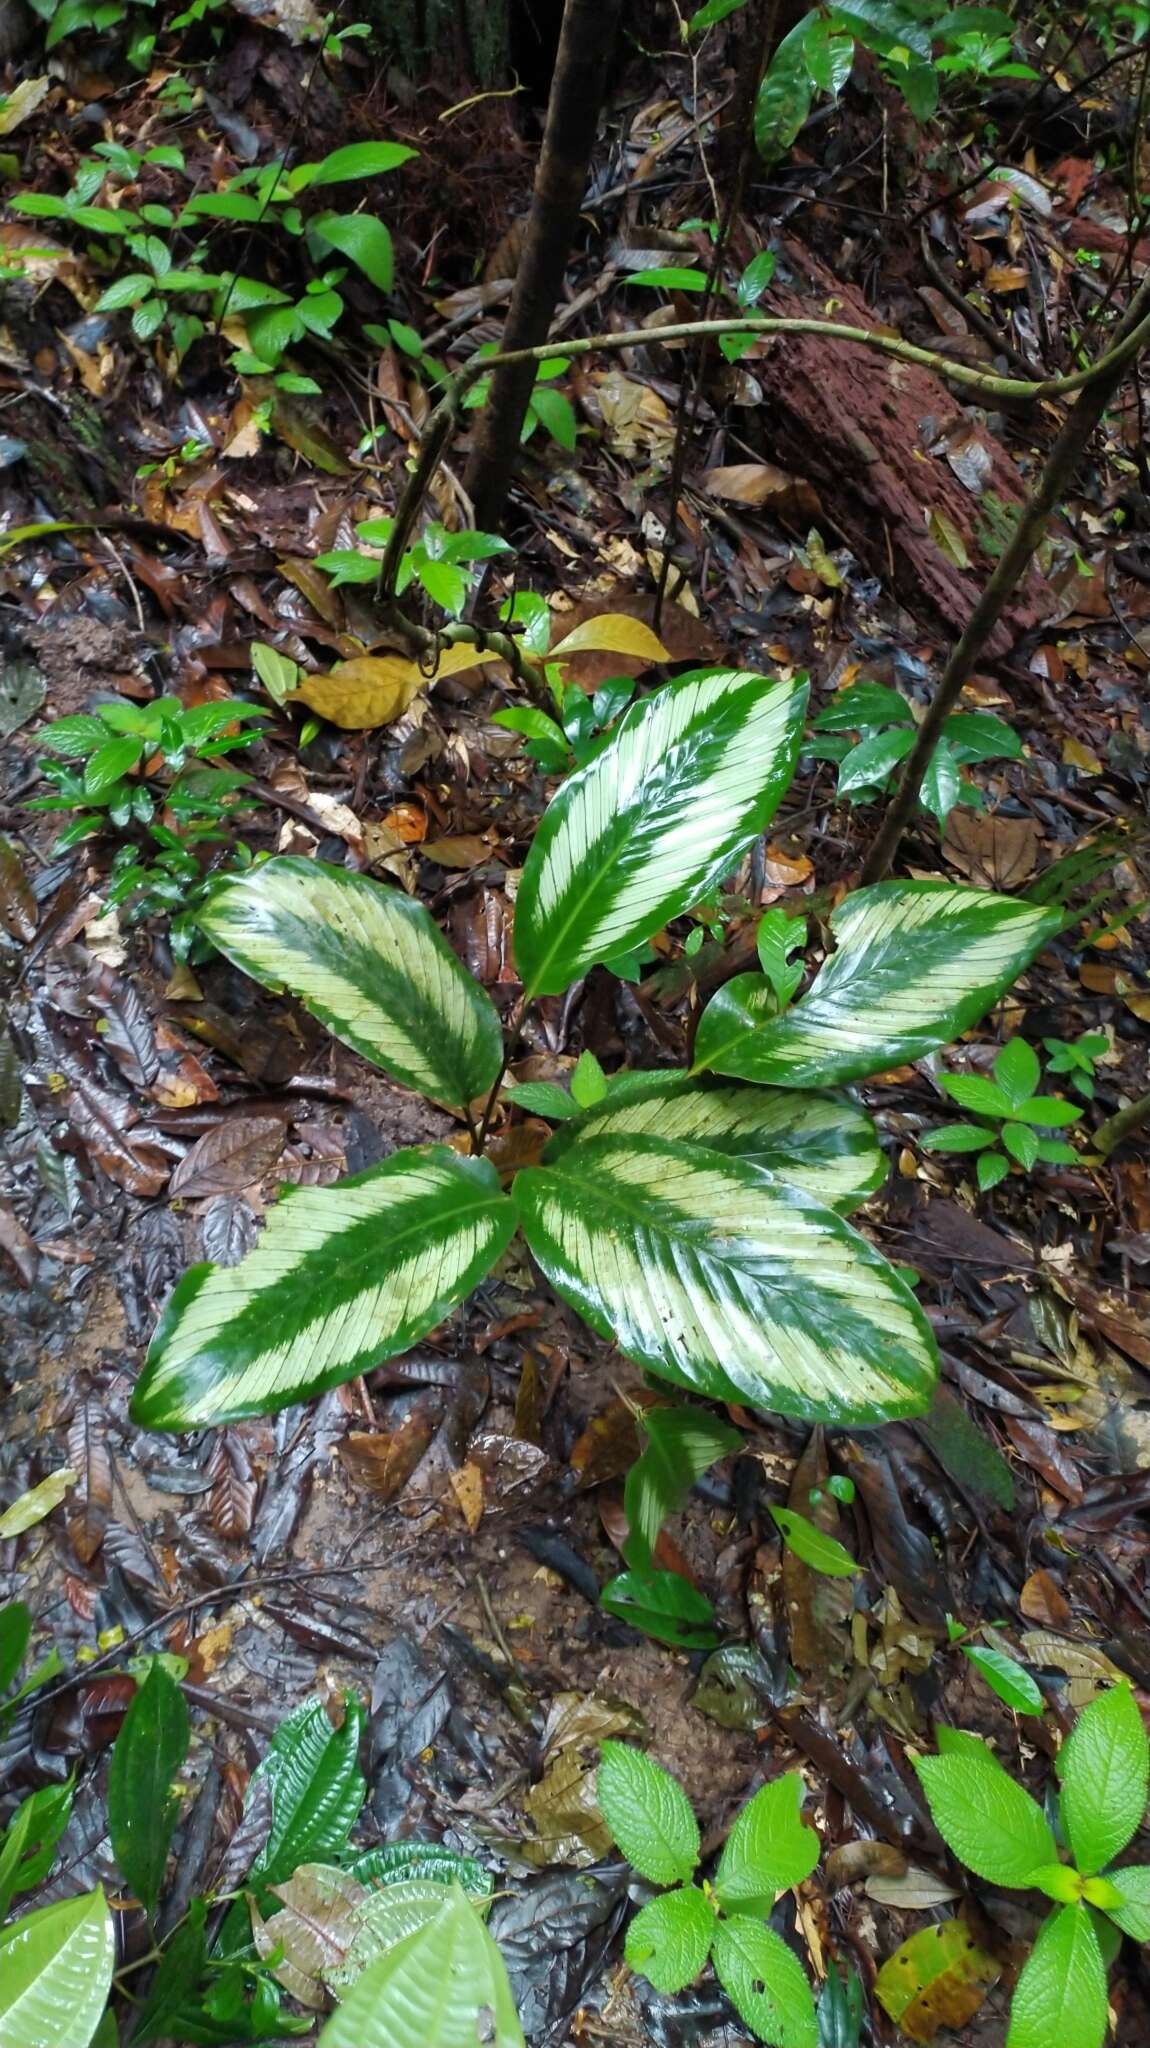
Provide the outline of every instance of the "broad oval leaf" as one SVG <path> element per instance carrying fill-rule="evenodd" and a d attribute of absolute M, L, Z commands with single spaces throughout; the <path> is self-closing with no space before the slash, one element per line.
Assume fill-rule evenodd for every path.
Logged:
<path fill-rule="evenodd" d="M 545 1164 L 559 1158 L 575 1143 L 600 1134 L 653 1134 L 665 1138 L 692 1141 L 777 1175 L 844 1214 L 881 1187 L 888 1171 L 872 1120 L 861 1108 L 840 1098 L 790 1090 L 724 1085 L 680 1073 L 627 1076 L 626 1084 L 550 1139 L 544 1154 Z"/>
<path fill-rule="evenodd" d="M 919 1757 L 915 1764 L 936 1826 L 959 1859 L 978 1876 L 1006 1887 L 1027 1888 L 1038 1870 L 1059 1860 L 1053 1835 L 1037 1803 L 1003 1769 L 988 1749 L 982 1755 L 965 1746 L 945 1755 Z"/>
<path fill-rule="evenodd" d="M 801 1883 L 813 1871 L 820 1857 L 819 1835 L 800 1819 L 804 1786 L 798 1772 L 789 1772 L 763 1786 L 739 1812 L 728 1836 L 715 1877 L 715 1889 L 725 1912 L 770 1912 L 777 1893 Z"/>
<path fill-rule="evenodd" d="M 596 1793 L 599 1808 L 617 1846 L 635 1869 L 652 1883 L 671 1885 L 689 1880 L 700 1857 L 699 1827 L 684 1790 L 671 1773 L 637 1748 L 612 1740 L 602 1741 Z"/>
<path fill-rule="evenodd" d="M 220 883 L 197 922 L 214 945 L 265 987 L 288 990 L 339 1039 L 413 1089 L 456 1107 L 470 1102 L 493 1085 L 502 1061 L 502 1035 L 495 1007 L 448 946 L 425 908 L 410 898 L 328 864 L 285 855 Z"/>
<path fill-rule="evenodd" d="M 515 952 L 527 994 L 560 992 L 594 963 L 628 950 L 710 891 L 765 829 L 790 781 L 796 760 L 807 696 L 805 679 L 779 681 L 733 670 L 685 675 L 629 709 L 605 746 L 562 785 L 542 818 L 524 869 L 516 905 Z"/>
<path fill-rule="evenodd" d="M 647 1368 L 696 1393 L 838 1424 L 875 1423 L 920 1412 L 928 1405 L 938 1372 L 937 1349 L 929 1325 L 909 1289 L 879 1253 L 842 1218 L 798 1189 L 736 1159 L 725 1159 L 704 1147 L 647 1136 L 604 1134 L 569 1149 L 553 1165 L 521 1171 L 513 1189 L 528 1245 L 552 1284 L 594 1328 Z"/>
<path fill-rule="evenodd" d="M 762 1921 L 743 1914 L 719 1922 L 714 1938 L 713 1963 L 720 1981 L 744 2022 L 760 2040 L 774 2044 L 774 2048 L 817 2048 L 819 2028 L 813 1996 L 801 1964 L 782 1938 Z"/>
<path fill-rule="evenodd" d="M 391 292 L 394 275 L 393 243 L 390 233 L 382 221 L 367 213 L 340 215 L 332 213 L 323 215 L 309 225 L 311 234 L 346 256 L 360 268 L 380 291 Z"/>
<path fill-rule="evenodd" d="M 161 1318 L 132 1401 L 132 1417 L 144 1428 L 177 1430 L 236 1421 L 306 1399 L 408 1348 L 463 1301 L 512 1238 L 517 1217 L 491 1163 L 434 1147 L 404 1150 L 334 1187 L 291 1189 L 270 1211 L 266 1228 L 253 1250 L 235 1267 L 196 1265 L 179 1282 Z"/>
<path fill-rule="evenodd" d="M 1041 1690 L 1028 1670 L 1017 1659 L 1002 1651 L 985 1645 L 963 1645 L 963 1654 L 976 1668 L 994 1693 L 1015 1711 L 1031 1715 L 1041 1715 L 1045 1710 L 1045 1700 Z"/>
<path fill-rule="evenodd" d="M 1102 2048 L 1108 2028 L 1106 1972 L 1099 1941 L 1088 1909 L 1074 1904 L 1061 1907 L 1048 1918 L 1022 1971 L 1013 1996 L 1006 2048 Z"/>
<path fill-rule="evenodd" d="M 501 1954 L 474 1905 L 458 1886 L 451 1887 L 437 1916 L 391 1947 L 360 1975 L 320 2035 L 319 2048 L 476 2048 L 480 2040 L 489 2048 L 524 2048 L 524 2041 Z"/>
<path fill-rule="evenodd" d="M 770 1512 L 788 1547 L 800 1561 L 810 1569 L 832 1577 L 849 1577 L 857 1574 L 861 1567 L 840 1542 L 802 1514 L 786 1507 L 771 1505 Z"/>
<path fill-rule="evenodd" d="M 1124 1849 L 1144 1817 L 1150 1752 L 1142 1716 L 1129 1684 L 1123 1683 L 1100 1695 L 1084 1709 L 1057 1757 L 1057 1768 L 1061 1783 L 1060 1814 L 1079 1872 L 1092 1876 Z"/>
<path fill-rule="evenodd" d="M 93 1892 L 31 1912 L 0 1934 L 0 2039 L 6 2048 L 87 2048 L 101 2019 L 111 1983 L 115 1949 L 112 1921 L 101 1887 Z"/>
<path fill-rule="evenodd" d="M 739 975 L 713 998 L 700 1020 L 695 1067 L 767 1084 L 809 1088 L 855 1080 L 915 1059 L 951 1041 L 980 1020 L 1060 926 L 1062 912 L 939 881 L 883 883 L 852 893 L 830 919 L 836 947 L 807 994 L 782 1016 L 771 1016 L 772 1000 L 763 976 Z"/>
<path fill-rule="evenodd" d="M 625 1958 L 632 1969 L 642 1973 L 657 1990 L 670 1994 L 677 1993 L 695 1980 L 707 1962 L 717 1920 L 703 1891 L 692 1885 L 655 1897 L 637 1913 L 626 1931 Z"/>

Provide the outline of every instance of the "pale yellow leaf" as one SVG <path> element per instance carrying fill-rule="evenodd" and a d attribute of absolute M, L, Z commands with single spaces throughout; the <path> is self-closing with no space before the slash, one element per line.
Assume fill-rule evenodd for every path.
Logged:
<path fill-rule="evenodd" d="M 555 659 L 581 652 L 594 651 L 627 655 L 657 663 L 669 659 L 668 651 L 650 628 L 641 621 L 621 613 L 606 613 L 586 621 L 551 648 L 549 659 Z"/>
<path fill-rule="evenodd" d="M 38 1484 L 23 1494 L 0 1516 L 0 1539 L 9 1539 L 17 1536 L 41 1521 L 58 1506 L 77 1479 L 77 1472 L 71 1468 L 60 1468 Z"/>
<path fill-rule="evenodd" d="M 340 665 L 327 675 L 307 675 L 287 700 L 301 702 L 333 724 L 345 729 L 370 729 L 390 724 L 404 712 L 419 692 L 441 678 L 500 658 L 468 644 L 444 648 L 433 674 L 426 674 L 416 662 L 397 654 L 359 657 Z"/>
<path fill-rule="evenodd" d="M 0 103 L 0 136 L 8 135 L 37 109 L 51 89 L 52 81 L 47 75 L 22 81 Z"/>
<path fill-rule="evenodd" d="M 1078 772 L 1093 776 L 1103 774 L 1103 764 L 1098 755 L 1088 746 L 1068 737 L 1063 742 L 1061 758 L 1064 765 L 1074 768 Z"/>
<path fill-rule="evenodd" d="M 961 532 L 951 517 L 940 508 L 930 511 L 928 522 L 928 530 L 931 540 L 958 569 L 969 569 L 971 565 L 969 555 Z"/>

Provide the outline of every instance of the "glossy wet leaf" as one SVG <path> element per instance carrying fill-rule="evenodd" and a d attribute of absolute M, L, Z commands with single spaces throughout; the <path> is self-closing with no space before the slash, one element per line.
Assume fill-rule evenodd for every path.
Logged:
<path fill-rule="evenodd" d="M 267 1842 L 252 1866 L 251 1876 L 267 1886 L 288 1879 L 301 1864 L 332 1857 L 343 1849 L 362 1806 L 366 1788 L 358 1767 L 358 1748 L 363 1725 L 363 1709 L 354 1694 L 344 1694 L 345 1717 L 337 1730 L 320 1699 L 306 1700 L 279 1724 L 268 1752 L 250 1780 L 249 1801 L 262 1785 L 271 1799 L 271 1824 Z"/>
<path fill-rule="evenodd" d="M 639 1749 L 609 1739 L 602 1743 L 597 1785 L 598 1805 L 619 1849 L 641 1876 L 656 1884 L 671 1885 L 688 1881 L 700 1857 L 699 1828 L 686 1794 L 673 1775 Z"/>
<path fill-rule="evenodd" d="M 815 1869 L 821 1849 L 816 1831 L 802 1822 L 803 1781 L 797 1772 L 788 1772 L 761 1787 L 738 1813 L 726 1841 L 714 1879 L 715 1890 L 726 1913 L 770 1913 L 777 1893 L 801 1883 Z"/>
<path fill-rule="evenodd" d="M 771 1085 L 814 1088 L 856 1079 L 917 1059 L 954 1039 L 980 1020 L 1060 926 L 1060 913 L 985 892 L 932 881 L 882 883 L 850 894 L 830 920 L 836 947 L 808 991 L 782 1017 L 771 1016 L 770 991 L 762 976 L 739 975 L 713 998 L 702 1016 L 696 1046 L 696 1067 Z"/>
<path fill-rule="evenodd" d="M 185 1429 L 263 1414 L 333 1386 L 410 1347 L 466 1298 L 506 1246 L 515 1229 L 515 1211 L 489 1162 L 433 1147 L 403 1151 L 331 1188 L 293 1188 L 274 1205 L 256 1247 L 234 1267 L 194 1265 L 176 1287 L 161 1318 L 132 1401 L 132 1417 L 145 1429 Z"/>
<path fill-rule="evenodd" d="M 523 2048 L 523 2036 L 500 1952 L 471 1901 L 458 1887 L 450 1888 L 436 1917 L 391 1947 L 363 1971 L 321 2033 L 318 2048 L 479 2048 Z"/>
<path fill-rule="evenodd" d="M 962 1646 L 963 1654 L 976 1669 L 996 1696 L 1015 1711 L 1031 1715 L 1041 1715 L 1045 1709 L 1045 1699 L 1038 1684 L 1022 1664 L 1005 1652 L 986 1645 L 971 1644 Z"/>
<path fill-rule="evenodd" d="M 120 1873 L 152 1917 L 158 1906 L 170 1844 L 181 1806 L 173 1783 L 187 1756 L 190 1734 L 188 1709 L 178 1685 L 158 1661 L 153 1661 L 142 1684 L 137 1689 L 116 1738 L 108 1773 L 108 1826 Z"/>
<path fill-rule="evenodd" d="M 111 1983 L 115 1952 L 112 1920 L 102 1889 L 31 1912 L 0 1932 L 0 2036 L 5 2048 L 86 2048 L 99 2026 Z"/>
<path fill-rule="evenodd" d="M 1038 1805 L 981 1746 L 978 1754 L 965 1745 L 944 1755 L 919 1757 L 915 1763 L 936 1826 L 961 1862 L 989 1882 L 1016 1888 L 1029 1887 L 1035 1871 L 1057 1861 L 1055 1839 Z"/>
<path fill-rule="evenodd" d="M 720 1638 L 711 1602 L 676 1571 L 650 1569 L 625 1571 L 614 1578 L 602 1589 L 601 1602 L 604 1610 L 657 1641 L 680 1649 L 712 1648 Z"/>
<path fill-rule="evenodd" d="M 515 951 L 522 979 L 530 994 L 561 992 L 593 963 L 628 951 L 709 892 L 765 829 L 793 775 L 807 693 L 804 681 L 781 682 L 733 671 L 711 671 L 680 678 L 629 709 L 594 759 L 564 782 L 541 819 L 526 863 L 516 902 Z"/>
<path fill-rule="evenodd" d="M 930 2043 L 940 2027 L 959 2030 L 975 2017 L 985 2000 L 987 1990 L 997 1981 L 1001 1970 L 991 1955 L 978 1947 L 964 1921 L 953 1918 L 915 1932 L 885 1961 L 875 1981 L 875 1994 L 885 2010 L 909 2039 Z"/>
<path fill-rule="evenodd" d="M 802 1189 L 827 1206 L 845 1214 L 881 1186 L 888 1171 L 872 1120 L 857 1105 L 836 1096 L 691 1079 L 688 1074 L 628 1074 L 625 1087 L 612 1089 L 604 1100 L 550 1140 L 544 1157 L 546 1164 L 561 1157 L 569 1147 L 595 1135 L 634 1133 L 695 1142 L 768 1171 Z"/>
<path fill-rule="evenodd" d="M 1122 1683 L 1101 1694 L 1085 1708 L 1058 1754 L 1056 1766 L 1061 1783 L 1060 1814 L 1078 1869 L 1086 1876 L 1095 1874 L 1124 1849 L 1143 1819 L 1146 1806 L 1150 1751 L 1142 1716 L 1129 1683 Z"/>
<path fill-rule="evenodd" d="M 628 1926 L 625 1945 L 625 1959 L 632 1969 L 642 1973 L 657 1990 L 671 1994 L 681 1990 L 694 1981 L 707 1963 L 717 1919 L 703 1891 L 694 1885 L 662 1894 L 651 1901 L 638 1912 Z"/>
<path fill-rule="evenodd" d="M 606 1126 L 547 1165 L 519 1173 L 513 1192 L 529 1247 L 553 1286 L 602 1335 L 612 1337 L 627 1355 L 680 1386 L 711 1398 L 740 1401 L 810 1419 L 863 1423 L 919 1412 L 928 1404 L 938 1369 L 934 1340 L 914 1296 L 890 1266 L 846 1221 L 798 1189 L 704 1147 L 645 1135 L 614 1136 Z"/>
<path fill-rule="evenodd" d="M 760 2040 L 778 2048 L 818 2048 L 818 2026 L 813 1996 L 801 1964 L 782 1938 L 761 1921 L 742 1914 L 718 1924 L 711 1957 L 718 1977 L 740 2016 Z"/>
<path fill-rule="evenodd" d="M 1006 2048 L 1102 2048 L 1108 2026 L 1106 1973 L 1098 1938 L 1086 1907 L 1068 1904 L 1056 1910 L 1045 1923 L 1024 1966 L 1014 1992 Z"/>
<path fill-rule="evenodd" d="M 333 1034 L 410 1087 L 453 1105 L 467 1104 L 494 1083 L 502 1058 L 502 1034 L 494 1005 L 457 958 L 422 905 L 401 893 L 324 863 L 287 855 L 221 882 L 198 922 L 216 947 L 265 986 L 288 989 Z"/>
<path fill-rule="evenodd" d="M 642 1571 L 651 1565 L 653 1548 L 664 1520 L 683 1506 L 694 1484 L 718 1460 L 742 1447 L 741 1432 L 701 1408 L 654 1408 L 647 1410 L 640 1421 L 646 1437 L 644 1451 L 628 1473 L 623 1501 L 629 1532 L 623 1551 L 629 1565 Z"/>

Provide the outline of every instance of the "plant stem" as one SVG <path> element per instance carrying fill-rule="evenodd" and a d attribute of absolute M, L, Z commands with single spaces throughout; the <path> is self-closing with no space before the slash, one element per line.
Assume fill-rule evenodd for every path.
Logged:
<path fill-rule="evenodd" d="M 1150 1119 L 1150 1091 L 1111 1116 L 1099 1128 L 1094 1137 L 1095 1148 L 1107 1158 L 1127 1137 Z"/>
<path fill-rule="evenodd" d="M 482 530 L 493 530 L 502 515 L 535 376 L 533 359 L 511 360 L 514 351 L 545 341 L 555 310 L 583 198 L 605 85 L 618 29 L 621 0 L 566 0 L 526 235 L 504 331 L 499 368 L 493 379 L 490 401 L 478 423 L 463 485 L 474 505 L 476 523 Z"/>
<path fill-rule="evenodd" d="M 1030 565 L 1051 516 L 1073 480 L 1095 430 L 1132 360 L 1148 338 L 1144 316 L 1150 306 L 1150 282 L 1148 278 L 1135 296 L 1120 327 L 1118 344 L 1096 366 L 1059 431 L 1034 491 L 1023 506 L 1013 534 L 949 658 L 861 873 L 863 886 L 883 880 L 893 864 L 903 832 L 917 804 L 922 783 L 946 721 L 1006 605 Z"/>

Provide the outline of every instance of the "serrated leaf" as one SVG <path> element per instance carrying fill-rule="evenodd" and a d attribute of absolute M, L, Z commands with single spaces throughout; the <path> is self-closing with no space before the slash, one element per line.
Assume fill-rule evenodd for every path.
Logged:
<path fill-rule="evenodd" d="M 600 1598 L 604 1610 L 657 1641 L 679 1649 L 713 1648 L 720 1639 L 712 1605 L 706 1597 L 675 1571 L 653 1570 L 629 1570 L 618 1575 L 603 1588 Z"/>
<path fill-rule="evenodd" d="M 965 1749 L 936 1757 L 922 1756 L 915 1763 L 936 1825 L 955 1854 L 971 1870 L 988 1881 L 1012 1888 L 1028 1888 L 1035 1871 L 1058 1860 L 1054 1837 L 1039 1807 L 987 1752 L 979 1756 Z"/>
<path fill-rule="evenodd" d="M 320 2035 L 318 2048 L 478 2048 L 524 2048 L 524 2040 L 500 1951 L 469 1898 L 453 1885 L 436 1917 L 389 1949 L 361 1974 Z"/>
<path fill-rule="evenodd" d="M 548 1165 L 520 1172 L 513 1190 L 528 1246 L 553 1285 L 600 1334 L 612 1338 L 627 1355 L 689 1391 L 818 1420 L 877 1422 L 923 1410 L 937 1377 L 937 1349 L 922 1310 L 891 1266 L 844 1220 L 800 1190 L 702 1146 L 649 1136 L 616 1136 L 607 1125 Z"/>
<path fill-rule="evenodd" d="M 1061 913 L 985 892 L 933 881 L 882 883 L 851 894 L 830 919 L 836 947 L 806 994 L 781 1017 L 770 1017 L 769 992 L 761 977 L 744 974 L 719 991 L 702 1015 L 696 1048 L 696 1067 L 767 1084 L 815 1087 L 857 1079 L 917 1059 L 960 1036 L 981 1018 L 1060 926 Z"/>
<path fill-rule="evenodd" d="M 108 1825 L 115 1857 L 122 1876 L 138 1897 L 150 1917 L 154 1917 L 159 1900 L 171 1840 L 180 1809 L 172 1784 L 186 1758 L 190 1736 L 189 1714 L 180 1688 L 159 1662 L 154 1660 L 143 1683 L 138 1687 L 116 1738 L 108 1774 Z"/>
<path fill-rule="evenodd" d="M 1083 1905 L 1067 1905 L 1054 1912 L 1046 1922 L 1021 1973 L 1013 1996 L 1006 2048 L 1102 2048 L 1108 2025 L 1106 1974 L 1098 1939 L 1088 1911 Z"/>
<path fill-rule="evenodd" d="M 626 951 L 708 893 L 764 830 L 793 775 L 807 693 L 805 680 L 781 682 L 734 671 L 709 671 L 680 678 L 628 710 L 594 759 L 567 779 L 543 815 L 524 869 L 516 903 L 515 951 L 525 988 L 531 995 L 562 991 L 592 964 Z"/>
<path fill-rule="evenodd" d="M 102 1888 L 30 1913 L 0 1933 L 0 2036 L 5 2048 L 87 2048 L 100 2022 L 110 1988 L 115 1955 L 113 1926 Z"/>
<path fill-rule="evenodd" d="M 1123 1897 L 1122 1907 L 1108 1907 L 1108 1917 L 1125 1933 L 1139 1943 L 1150 1942 L 1150 1866 L 1127 1866 L 1109 1873 L 1112 1881 Z"/>
<path fill-rule="evenodd" d="M 404 1150 L 334 1187 L 290 1189 L 271 1210 L 256 1247 L 234 1267 L 193 1266 L 176 1287 L 161 1318 L 132 1401 L 132 1417 L 144 1429 L 179 1429 L 222 1424 L 273 1410 L 339 1383 L 412 1346 L 465 1298 L 506 1246 L 515 1230 L 515 1211 L 489 1161 L 459 1156 L 444 1146 Z"/>
<path fill-rule="evenodd" d="M 640 1457 L 628 1472 L 623 1500 L 629 1533 L 622 1552 L 631 1568 L 642 1570 L 651 1566 L 653 1548 L 664 1521 L 683 1506 L 694 1484 L 717 1460 L 741 1448 L 743 1437 L 737 1429 L 699 1408 L 649 1408 L 640 1420 L 647 1442 Z"/>
<path fill-rule="evenodd" d="M 842 1545 L 802 1514 L 788 1508 L 772 1505 L 770 1511 L 786 1543 L 799 1559 L 811 1569 L 835 1577 L 853 1576 L 860 1570 L 858 1563 Z"/>
<path fill-rule="evenodd" d="M 818 2048 L 818 2024 L 813 1996 L 803 1969 L 786 1943 L 763 1922 L 742 1914 L 717 1925 L 711 1957 L 720 1982 L 740 2015 L 758 2039 L 778 2048 Z"/>
<path fill-rule="evenodd" d="M 700 1974 L 709 1956 L 717 1920 L 704 1893 L 693 1885 L 654 1898 L 636 1914 L 628 1927 L 625 1944 L 625 1959 L 632 1969 L 642 1973 L 656 1989 L 669 1995 L 685 1989 Z"/>
<path fill-rule="evenodd" d="M 411 1088 L 454 1105 L 465 1105 L 493 1085 L 502 1061 L 502 1032 L 494 1005 L 451 950 L 423 905 L 401 893 L 324 863 L 287 855 L 220 882 L 197 921 L 215 946 L 266 987 L 286 988 L 338 1038 Z"/>
<path fill-rule="evenodd" d="M 1022 1664 L 1005 1652 L 988 1646 L 962 1645 L 963 1654 L 977 1670 L 996 1696 L 1015 1711 L 1032 1715 L 1041 1715 L 1045 1710 L 1045 1699 L 1038 1684 Z"/>
<path fill-rule="evenodd" d="M 491 1890 L 491 1880 L 481 1864 L 474 1858 L 462 1856 L 442 1845 L 433 1842 L 403 1841 L 356 1853 L 347 1857 L 344 1866 L 349 1874 L 365 1884 L 388 1885 L 416 1880 L 447 1885 L 457 1881 L 464 1890 L 478 1896 L 486 1896 Z"/>
<path fill-rule="evenodd" d="M 686 1794 L 673 1775 L 641 1751 L 615 1740 L 603 1741 L 597 1783 L 598 1806 L 616 1844 L 635 1869 L 652 1883 L 672 1885 L 689 1881 L 699 1859 L 700 1841 L 698 1826 Z"/>
<path fill-rule="evenodd" d="M 350 1693 L 344 1695 L 345 1713 L 341 1727 L 335 1729 L 321 1699 L 306 1700 L 279 1724 L 267 1753 L 249 1783 L 249 1802 L 262 1785 L 271 1795 L 271 1823 L 267 1841 L 252 1867 L 251 1878 L 266 1886 L 285 1881 L 302 1864 L 329 1858 L 342 1850 L 364 1801 L 366 1787 L 358 1767 L 358 1749 L 363 1727 L 363 1711 L 359 1700 Z"/>
<path fill-rule="evenodd" d="M 1084 1709 L 1057 1757 L 1056 1767 L 1061 1783 L 1061 1818 L 1079 1871 L 1087 1877 L 1097 1873 L 1127 1845 L 1143 1819 L 1146 1806 L 1150 1751 L 1142 1716 L 1129 1684 L 1122 1683 L 1099 1695 Z"/>
<path fill-rule="evenodd" d="M 800 1819 L 804 1785 L 798 1772 L 789 1772 L 764 1785 L 739 1812 L 728 1836 L 714 1880 L 716 1892 L 725 1912 L 769 1914 L 777 1893 L 799 1884 L 812 1873 L 820 1857 L 819 1835 Z"/>
<path fill-rule="evenodd" d="M 888 1171 L 872 1120 L 856 1105 L 838 1097 L 781 1089 L 764 1089 L 692 1079 L 688 1074 L 627 1075 L 625 1088 L 614 1087 L 606 1100 L 553 1136 L 544 1154 L 545 1164 L 561 1157 L 571 1145 L 601 1134 L 651 1134 L 669 1139 L 692 1141 L 788 1180 L 830 1208 L 845 1214 L 881 1186 Z"/>

